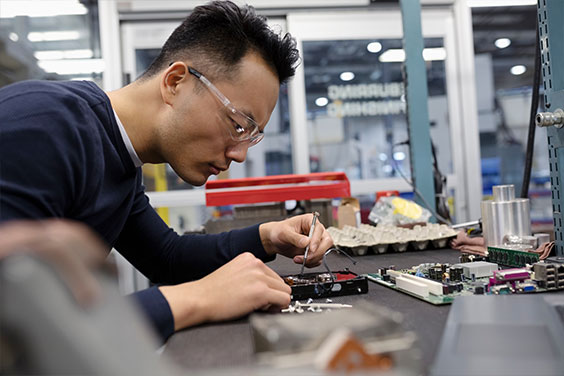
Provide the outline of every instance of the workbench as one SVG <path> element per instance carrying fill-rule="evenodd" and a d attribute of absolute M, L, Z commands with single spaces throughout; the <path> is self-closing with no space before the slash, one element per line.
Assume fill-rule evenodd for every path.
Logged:
<path fill-rule="evenodd" d="M 186 329 L 176 333 L 168 341 L 163 352 L 164 356 L 170 358 L 182 368 L 193 370 L 210 367 L 215 368 L 219 367 L 250 366 L 254 363 L 251 333 L 248 316 L 240 320 L 202 325 Z M 354 304 L 358 301 L 364 299 L 387 307 L 403 314 L 405 328 L 414 331 L 419 339 L 419 347 L 422 351 L 424 368 L 428 370 L 439 344 L 449 311 L 450 305 L 437 306 L 369 281 L 369 294 L 337 297 L 332 298 L 333 302 Z M 378 268 L 394 265 L 399 269 L 413 266 L 425 262 L 457 264 L 460 252 L 448 249 L 407 252 L 360 256 L 355 258 L 358 262 L 354 265 L 344 256 L 335 253 L 329 254 L 327 260 L 331 270 L 341 270 L 347 267 L 352 271 L 358 274 L 377 272 Z M 293 263 L 291 259 L 279 255 L 277 259 L 267 264 L 281 275 L 295 274 L 300 272 L 300 266 Z M 324 271 L 323 267 L 307 270 L 310 271 Z M 325 298 L 316 301 L 325 302 Z"/>

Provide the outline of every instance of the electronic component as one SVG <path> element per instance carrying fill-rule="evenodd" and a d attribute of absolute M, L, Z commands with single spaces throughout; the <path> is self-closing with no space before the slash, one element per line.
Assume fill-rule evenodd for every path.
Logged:
<path fill-rule="evenodd" d="M 418 281 L 409 279 L 404 276 L 399 276 L 395 278 L 395 283 L 398 288 L 419 296 L 424 297 L 429 297 L 429 287 L 425 284 Z"/>
<path fill-rule="evenodd" d="M 467 279 L 475 278 L 488 277 L 493 275 L 493 271 L 498 270 L 498 265 L 493 263 L 482 261 L 474 261 L 476 262 L 465 263 L 454 265 L 456 267 L 461 267 L 463 270 L 463 274 Z"/>
<path fill-rule="evenodd" d="M 493 276 L 496 280 L 500 282 L 504 282 L 522 280 L 528 279 L 530 277 L 530 273 L 528 270 L 521 268 L 517 269 L 513 269 L 497 270 L 493 272 Z"/>
<path fill-rule="evenodd" d="M 495 295 L 533 293 L 541 293 L 549 290 L 564 289 L 564 264 L 540 262 L 520 268 L 504 269 L 498 270 L 497 264 L 481 261 L 451 265 L 436 263 L 423 263 L 413 267 L 400 270 L 395 270 L 387 268 L 378 268 L 380 274 L 374 273 L 365 276 L 372 281 L 401 292 L 406 293 L 432 304 L 439 305 L 452 303 L 458 296 L 477 295 Z"/>
<path fill-rule="evenodd" d="M 452 266 L 454 267 L 450 267 L 449 270 L 450 280 L 455 281 L 462 281 L 463 273 L 463 268 L 459 266 Z"/>
<path fill-rule="evenodd" d="M 494 262 L 501 265 L 507 266 L 518 267 L 522 267 L 528 264 L 532 264 L 539 261 L 539 255 L 535 253 L 512 249 L 507 248 L 495 247 L 488 246 L 488 262 Z"/>
<path fill-rule="evenodd" d="M 476 255 L 467 253 L 462 253 L 459 257 L 459 263 L 473 262 L 476 261 L 487 261 L 487 258 L 483 256 Z"/>
<path fill-rule="evenodd" d="M 291 275 L 282 277 L 287 284 L 292 288 L 292 300 L 298 300 L 310 298 L 320 298 L 332 296 L 352 295 L 359 294 L 364 294 L 368 292 L 368 283 L 366 277 L 358 275 L 352 272 L 347 270 L 328 273 L 306 273 L 299 275 Z"/>

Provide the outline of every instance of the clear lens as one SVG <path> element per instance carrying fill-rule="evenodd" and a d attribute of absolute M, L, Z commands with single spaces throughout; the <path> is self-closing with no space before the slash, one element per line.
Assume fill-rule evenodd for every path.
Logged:
<path fill-rule="evenodd" d="M 241 141 L 251 140 L 257 137 L 260 133 L 258 126 L 249 118 L 245 115 L 238 111 L 234 111 L 230 110 L 229 118 L 230 116 L 231 125 L 229 128 L 232 136 L 234 140 Z"/>

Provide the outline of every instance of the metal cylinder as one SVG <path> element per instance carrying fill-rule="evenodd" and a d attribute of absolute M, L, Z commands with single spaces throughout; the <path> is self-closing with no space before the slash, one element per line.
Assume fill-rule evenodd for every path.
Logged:
<path fill-rule="evenodd" d="M 535 122 L 537 126 L 542 127 L 546 127 L 554 125 L 555 127 L 560 128 L 564 125 L 564 111 L 561 109 L 557 109 L 553 112 L 542 112 L 537 114 L 535 118 Z"/>
<path fill-rule="evenodd" d="M 481 206 L 482 217 L 484 237 L 486 246 L 497 246 L 502 245 L 504 236 L 508 235 L 527 236 L 531 236 L 530 212 L 529 199 L 515 199 L 510 201 L 482 201 Z"/>
<path fill-rule="evenodd" d="M 492 187 L 493 197 L 493 201 L 499 202 L 504 201 L 510 201 L 515 199 L 515 194 L 514 185 L 497 185 L 499 186 L 494 186 Z"/>
<path fill-rule="evenodd" d="M 550 235 L 547 233 L 537 233 L 533 235 L 538 239 L 538 244 L 539 246 L 543 244 L 544 243 L 550 242 Z"/>

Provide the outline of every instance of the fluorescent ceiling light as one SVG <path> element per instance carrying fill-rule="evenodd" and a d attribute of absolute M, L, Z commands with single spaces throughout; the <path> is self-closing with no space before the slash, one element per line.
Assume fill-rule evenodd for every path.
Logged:
<path fill-rule="evenodd" d="M 78 40 L 80 37 L 80 33 L 74 29 L 69 31 L 60 31 L 38 32 L 30 32 L 27 37 L 29 41 L 34 42 L 55 41 L 74 40 Z"/>
<path fill-rule="evenodd" d="M 372 42 L 367 45 L 367 50 L 372 53 L 377 53 L 382 50 L 382 46 L 381 43 L 377 42 Z"/>
<path fill-rule="evenodd" d="M 52 73 L 56 73 L 62 75 L 72 75 L 83 74 L 100 73 L 104 71 L 105 67 L 103 59 L 77 59 L 73 60 L 46 60 L 38 61 L 38 65 L 47 72 Z"/>
<path fill-rule="evenodd" d="M 0 18 L 10 18 L 18 16 L 39 17 L 49 17 L 63 15 L 83 15 L 88 13 L 88 9 L 77 0 L 0 0 Z"/>
<path fill-rule="evenodd" d="M 93 51 L 89 49 L 78 49 L 76 50 L 57 50 L 35 51 L 34 56 L 39 60 L 50 60 L 73 59 L 88 59 L 93 57 Z"/>
<path fill-rule="evenodd" d="M 320 107 L 326 106 L 328 103 L 328 98 L 324 97 L 320 97 L 315 100 L 315 104 Z"/>
<path fill-rule="evenodd" d="M 467 5 L 470 7 L 489 7 L 510 6 L 518 6 L 537 5 L 537 0 L 467 0 Z"/>
<path fill-rule="evenodd" d="M 525 73 L 527 69 L 526 70 L 526 66 L 522 65 L 514 65 L 510 70 L 511 74 L 516 75 L 521 75 Z"/>
<path fill-rule="evenodd" d="M 388 49 L 379 56 L 379 62 L 401 62 L 405 61 L 405 53 L 403 49 Z M 440 47 L 436 48 L 425 48 L 423 51 L 423 57 L 425 61 L 438 61 L 445 60 L 446 56 L 446 51 L 444 47 Z"/>
<path fill-rule="evenodd" d="M 406 156 L 405 153 L 400 151 L 401 152 L 395 152 L 393 155 L 393 159 L 399 161 L 400 161 L 404 160 Z"/>
<path fill-rule="evenodd" d="M 441 61 L 446 59 L 446 51 L 444 47 L 439 47 L 437 48 L 427 48 L 423 49 L 423 57 L 425 61 Z"/>
<path fill-rule="evenodd" d="M 352 72 L 342 72 L 340 75 L 340 79 L 343 81 L 351 81 L 353 78 L 354 80 L 355 74 Z"/>
<path fill-rule="evenodd" d="M 497 48 L 502 49 L 506 48 L 511 45 L 511 40 L 508 38 L 497 38 L 494 43 Z"/>

